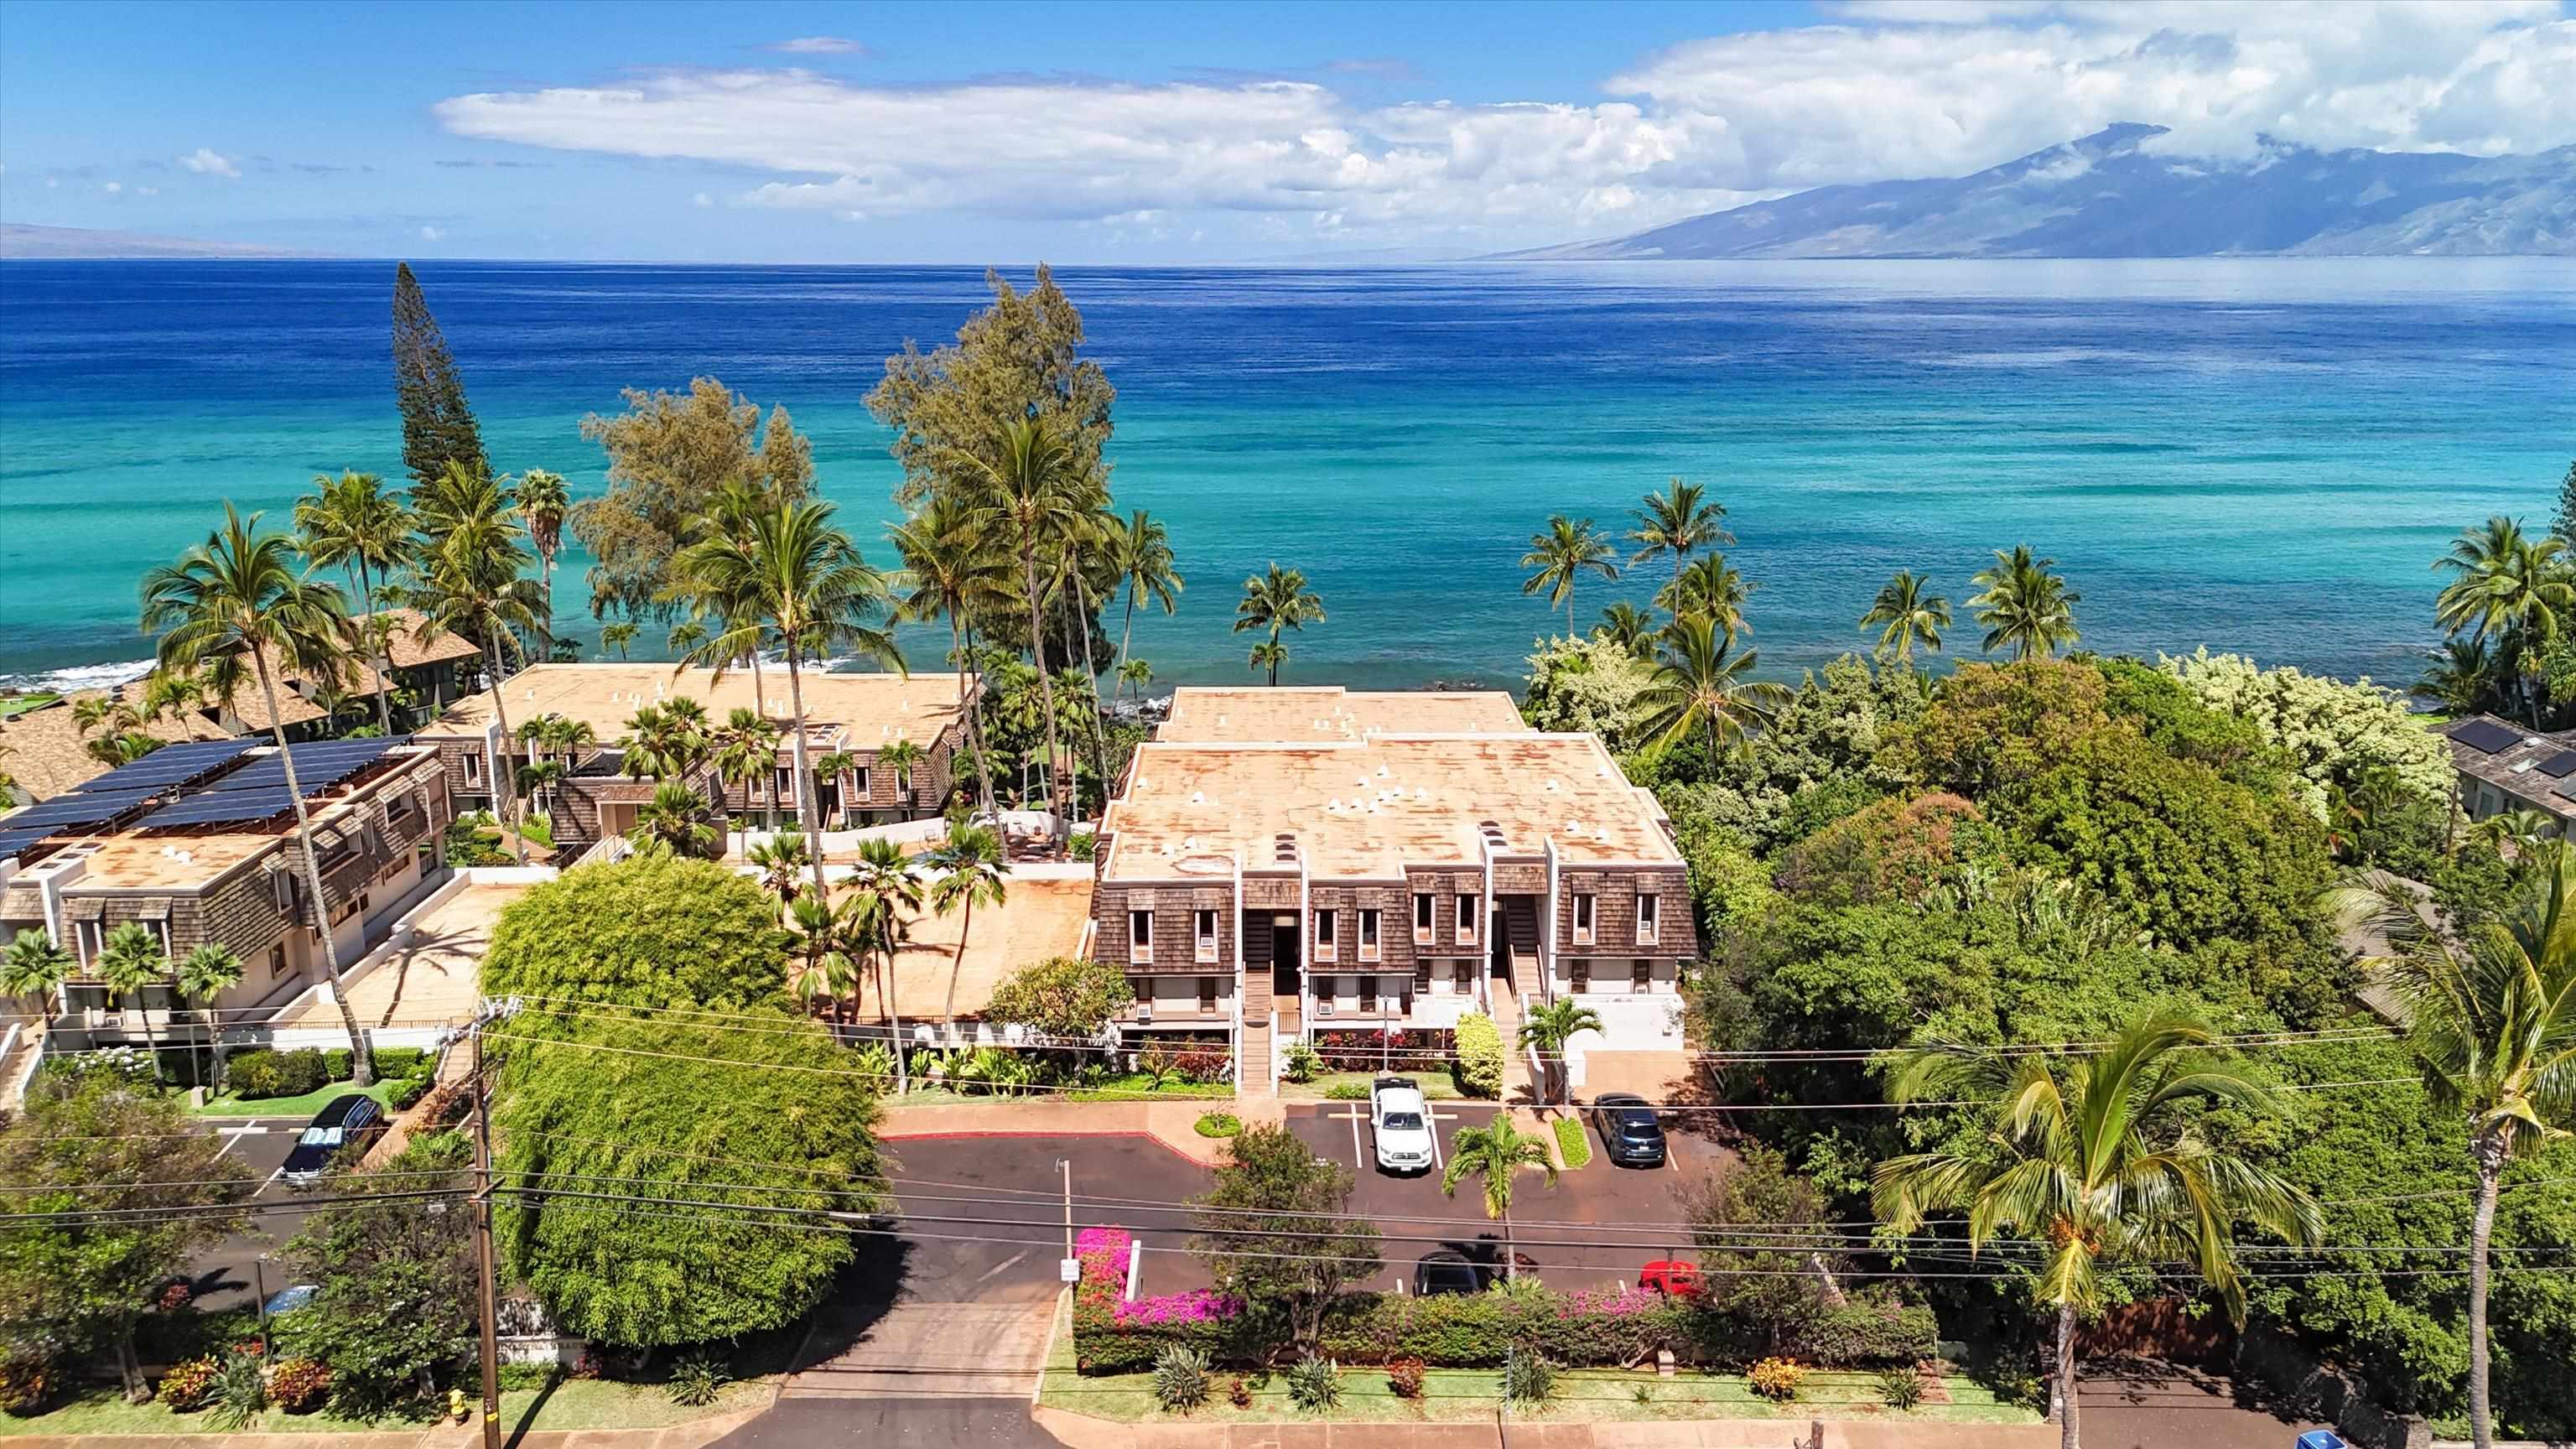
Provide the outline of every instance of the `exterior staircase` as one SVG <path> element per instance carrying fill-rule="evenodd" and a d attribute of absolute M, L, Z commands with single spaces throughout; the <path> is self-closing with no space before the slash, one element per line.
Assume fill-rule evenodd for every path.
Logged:
<path fill-rule="evenodd" d="M 1276 1093 L 1271 1064 L 1273 1045 L 1273 993 L 1267 969 L 1243 972 L 1242 983 L 1243 997 L 1237 1065 L 1237 1096 L 1268 1096 Z"/>

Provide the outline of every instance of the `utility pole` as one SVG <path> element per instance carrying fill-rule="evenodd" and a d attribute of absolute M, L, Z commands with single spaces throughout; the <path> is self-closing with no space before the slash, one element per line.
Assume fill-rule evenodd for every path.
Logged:
<path fill-rule="evenodd" d="M 1058 1159 L 1063 1178 L 1063 1221 L 1065 1246 L 1064 1255 L 1068 1260 L 1075 1257 L 1072 1201 L 1069 1157 Z"/>
<path fill-rule="evenodd" d="M 473 1200 L 478 1282 L 479 1355 L 482 1401 L 482 1440 L 484 1449 L 500 1449 L 499 1392 L 497 1377 L 497 1309 L 492 1228 L 492 1172 L 488 1106 L 488 1090 L 481 1033 L 487 1014 L 479 1014 L 469 1029 L 474 1080 L 475 1160 L 478 1188 Z"/>

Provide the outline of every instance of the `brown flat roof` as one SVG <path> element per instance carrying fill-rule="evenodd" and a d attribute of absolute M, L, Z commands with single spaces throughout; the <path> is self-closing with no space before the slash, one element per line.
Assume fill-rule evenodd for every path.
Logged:
<path fill-rule="evenodd" d="M 1018 968 L 1050 957 L 1078 955 L 1091 906 L 1092 882 L 1087 878 L 1013 876 L 1006 881 L 1006 899 L 1000 907 L 977 906 L 969 928 L 961 912 L 943 916 L 925 911 L 908 920 L 909 939 L 895 957 L 895 1007 L 906 1020 L 948 1020 L 980 1016 L 997 986 Z M 871 987 L 863 1011 L 885 1020 L 885 1003 Z M 966 928 L 966 948 L 962 963 L 956 951 L 961 928 Z"/>
<path fill-rule="evenodd" d="M 549 712 L 588 723 L 603 743 L 620 737 L 637 709 L 681 696 L 697 700 L 719 723 L 735 708 L 756 708 L 775 721 L 792 717 L 788 676 L 783 666 L 763 665 L 757 699 L 750 669 L 728 670 L 720 681 L 704 668 L 678 671 L 659 663 L 550 663 L 531 665 L 500 687 L 512 726 Z M 961 676 L 954 673 L 829 673 L 806 671 L 800 678 L 809 727 L 842 726 L 836 747 L 865 752 L 907 738 L 926 749 L 955 718 Z M 481 737 L 495 714 L 493 690 L 459 699 L 437 720 L 417 731 L 421 737 Z"/>
<path fill-rule="evenodd" d="M 1254 870 L 1272 867 L 1276 836 L 1292 835 L 1312 877 L 1394 879 L 1406 865 L 1480 865 L 1482 822 L 1494 822 L 1503 837 L 1502 855 L 1535 855 L 1551 840 L 1559 857 L 1574 862 L 1680 862 L 1652 795 L 1630 784 L 1594 735 L 1525 733 L 1427 738 L 1377 737 L 1357 745 L 1214 745 L 1154 742 L 1139 746 L 1127 791 L 1108 808 L 1102 829 L 1113 838 L 1105 877 L 1127 881 L 1229 876 L 1233 859 Z"/>
<path fill-rule="evenodd" d="M 1322 743 L 1359 740 L 1374 735 L 1523 733 L 1530 730 L 1510 696 L 1502 691 L 1348 691 L 1338 686 L 1278 688 L 1181 688 L 1174 691 L 1171 713 L 1155 734 L 1158 741 Z"/>

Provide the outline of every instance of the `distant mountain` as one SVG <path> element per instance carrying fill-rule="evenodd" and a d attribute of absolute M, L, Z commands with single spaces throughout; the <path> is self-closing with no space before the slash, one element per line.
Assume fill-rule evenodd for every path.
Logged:
<path fill-rule="evenodd" d="M 1616 259 L 2150 257 L 2285 255 L 2576 255 L 2576 145 L 2534 155 L 2481 158 L 2451 153 L 2324 152 L 2266 141 L 2259 156 L 2243 162 L 2158 154 L 2143 147 L 2165 127 L 2125 124 L 1964 177 L 1831 186 L 1697 217 L 1623 237 L 1513 253 L 1513 259 Z"/>
<path fill-rule="evenodd" d="M 303 257 L 317 254 L 242 244 L 104 230 L 0 223 L 0 259 L 244 259 Z"/>

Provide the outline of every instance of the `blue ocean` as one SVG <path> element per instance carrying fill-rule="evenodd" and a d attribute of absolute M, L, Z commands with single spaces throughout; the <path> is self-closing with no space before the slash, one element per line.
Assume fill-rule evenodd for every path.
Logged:
<path fill-rule="evenodd" d="M 1517 678 L 1533 640 L 1567 621 L 1519 591 L 1526 538 L 1558 511 L 1622 529 L 1638 496 L 1677 475 L 1706 485 L 1727 507 L 1765 673 L 1784 678 L 1862 643 L 1854 620 L 1892 569 L 1925 571 L 1956 602 L 1992 549 L 2027 541 L 2071 576 L 2087 646 L 2144 653 L 2208 646 L 2342 674 L 2409 680 L 2431 639 L 2432 562 L 2459 527 L 2500 511 L 2545 521 L 2576 446 L 2576 267 L 2562 260 L 1674 263 L 1346 270 L 1060 270 L 1117 391 L 1115 498 L 1166 519 L 1188 585 L 1176 617 L 1139 616 L 1135 645 L 1163 683 L 1250 681 L 1231 613 L 1243 578 L 1273 560 L 1305 570 L 1330 616 L 1294 639 L 1284 679 L 1386 685 Z M 400 476 L 389 354 L 389 261 L 0 263 L 0 678 L 92 679 L 149 654 L 135 627 L 136 578 L 202 535 L 226 498 L 282 521 L 314 474 L 352 468 Z M 892 350 L 946 340 L 987 294 L 978 269 L 431 263 L 417 268 L 502 468 L 548 467 L 595 491 L 604 465 L 577 425 L 631 388 L 675 388 L 712 374 L 764 405 L 783 402 L 812 439 L 820 476 L 878 562 L 896 471 L 861 401 Z M 1619 597 L 1644 601 L 1662 569 L 1580 589 L 1578 623 Z M 580 601 L 577 558 L 559 598 Z M 1952 652 L 1976 650 L 1964 617 Z"/>

